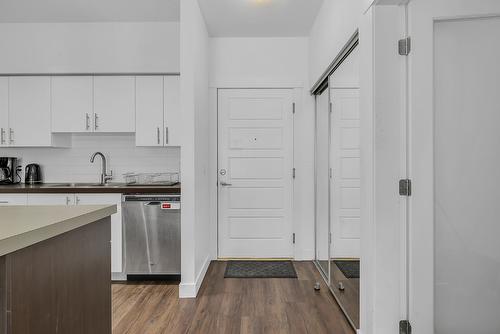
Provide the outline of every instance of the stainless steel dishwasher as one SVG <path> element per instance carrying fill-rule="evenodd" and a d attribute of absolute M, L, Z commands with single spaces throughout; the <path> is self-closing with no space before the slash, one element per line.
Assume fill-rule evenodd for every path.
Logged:
<path fill-rule="evenodd" d="M 177 194 L 161 195 L 137 195 L 122 195 L 123 231 L 124 272 L 129 280 L 140 279 L 155 279 L 155 275 L 163 280 L 167 276 L 180 277 L 181 265 L 181 250 L 180 217 L 181 196 Z"/>

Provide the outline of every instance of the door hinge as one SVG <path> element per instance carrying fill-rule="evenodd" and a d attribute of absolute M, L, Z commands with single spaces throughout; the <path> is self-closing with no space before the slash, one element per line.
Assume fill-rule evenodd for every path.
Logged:
<path fill-rule="evenodd" d="M 412 329 L 411 328 L 410 322 L 407 320 L 401 320 L 399 323 L 399 333 L 402 334 L 411 334 Z"/>
<path fill-rule="evenodd" d="M 294 232 L 292 235 L 292 242 L 294 245 L 296 241 L 296 237 Z"/>
<path fill-rule="evenodd" d="M 296 110 L 296 105 L 294 101 L 292 104 L 292 113 L 295 114 Z"/>
<path fill-rule="evenodd" d="M 294 180 L 296 177 L 296 168 L 293 168 L 292 171 L 292 176 Z"/>
<path fill-rule="evenodd" d="M 401 179 L 399 182 L 399 194 L 402 196 L 411 196 L 412 191 L 412 187 L 411 180 L 409 179 Z"/>
<path fill-rule="evenodd" d="M 405 37 L 407 38 L 400 39 L 398 42 L 398 47 L 399 55 L 408 56 L 411 50 L 411 38 L 409 37 Z"/>

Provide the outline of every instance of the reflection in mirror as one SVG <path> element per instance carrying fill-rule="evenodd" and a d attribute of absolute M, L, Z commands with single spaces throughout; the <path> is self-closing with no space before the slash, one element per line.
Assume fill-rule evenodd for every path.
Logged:
<path fill-rule="evenodd" d="M 329 91 L 327 87 L 321 94 L 316 96 L 316 156 L 316 170 L 315 174 L 316 180 L 316 192 L 315 196 L 316 200 L 315 214 L 316 220 L 316 260 L 325 277 L 329 278 L 329 167 L 328 165 L 329 153 Z"/>
<path fill-rule="evenodd" d="M 358 52 L 355 48 L 331 76 L 329 80 L 330 98 L 332 109 L 330 120 L 330 165 L 332 169 L 332 177 L 330 181 L 330 230 L 332 237 L 332 242 L 330 246 L 330 287 L 355 328 L 359 328 L 359 290 L 360 258 L 360 210 L 361 206 L 360 171 L 360 126 Z"/>

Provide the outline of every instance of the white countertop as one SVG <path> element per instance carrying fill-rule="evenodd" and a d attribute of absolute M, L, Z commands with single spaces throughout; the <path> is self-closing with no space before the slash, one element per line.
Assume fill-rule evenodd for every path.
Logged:
<path fill-rule="evenodd" d="M 29 246 L 41 241 L 45 240 L 107 217 L 117 212 L 116 205 L 92 205 L 90 206 L 4 206 L 0 207 L 0 256 L 4 255 Z"/>

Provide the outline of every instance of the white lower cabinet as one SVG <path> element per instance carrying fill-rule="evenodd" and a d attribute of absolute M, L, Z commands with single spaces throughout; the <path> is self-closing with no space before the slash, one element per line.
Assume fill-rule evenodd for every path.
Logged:
<path fill-rule="evenodd" d="M 19 195 L 7 194 L 0 196 L 0 205 L 88 205 L 117 205 L 117 213 L 111 216 L 111 271 L 114 273 L 122 273 L 122 224 L 121 201 L 121 194 L 37 194 Z"/>
<path fill-rule="evenodd" d="M 75 205 L 75 198 L 74 194 L 28 194 L 27 199 L 27 204 L 30 205 Z"/>
<path fill-rule="evenodd" d="M 121 194 L 75 194 L 75 201 L 76 205 L 96 205 L 117 204 L 117 213 L 111 216 L 111 271 L 114 273 L 122 273 L 122 223 L 121 200 Z"/>
<path fill-rule="evenodd" d="M 25 205 L 27 205 L 27 194 L 0 194 L 0 206 Z"/>

